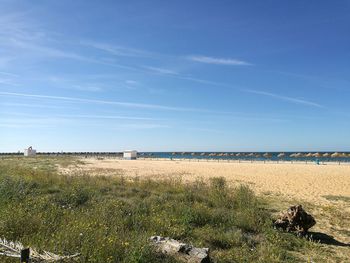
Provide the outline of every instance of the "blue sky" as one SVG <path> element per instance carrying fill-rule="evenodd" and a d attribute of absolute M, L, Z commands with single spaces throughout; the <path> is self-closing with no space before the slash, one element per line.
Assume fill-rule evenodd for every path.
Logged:
<path fill-rule="evenodd" d="M 32 1 L 0 0 L 0 151 L 18 151 L 30 145 L 40 151 L 117 151 L 125 149 L 135 149 L 144 151 L 350 151 L 350 1 L 202 1 Z"/>

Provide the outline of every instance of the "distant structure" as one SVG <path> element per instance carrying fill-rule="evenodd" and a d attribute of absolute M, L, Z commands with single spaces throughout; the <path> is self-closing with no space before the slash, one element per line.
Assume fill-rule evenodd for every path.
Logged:
<path fill-rule="evenodd" d="M 135 150 L 125 150 L 123 153 L 123 158 L 127 160 L 136 160 L 137 158 L 137 151 Z"/>
<path fill-rule="evenodd" d="M 24 156 L 35 156 L 36 154 L 36 150 L 31 147 L 33 146 L 31 146 L 26 149 L 24 149 Z"/>

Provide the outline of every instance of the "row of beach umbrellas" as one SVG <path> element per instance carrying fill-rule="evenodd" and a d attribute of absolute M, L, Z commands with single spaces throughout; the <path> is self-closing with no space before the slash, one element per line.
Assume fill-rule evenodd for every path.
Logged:
<path fill-rule="evenodd" d="M 257 153 L 214 153 L 201 152 L 203 153 L 197 152 L 173 152 L 172 155 L 174 156 L 179 155 L 183 156 L 187 155 L 196 156 L 222 157 L 229 157 L 227 156 L 236 157 L 248 157 L 257 158 L 261 157 L 268 158 L 272 158 L 272 154 L 270 153 L 263 153 L 265 154 Z M 320 158 L 350 158 L 350 153 L 342 153 L 338 152 L 330 153 L 313 153 L 309 152 L 311 153 L 291 153 L 293 154 L 280 153 L 276 156 L 279 158 L 284 158 L 288 157 L 293 158 L 313 158 L 311 157 Z"/>

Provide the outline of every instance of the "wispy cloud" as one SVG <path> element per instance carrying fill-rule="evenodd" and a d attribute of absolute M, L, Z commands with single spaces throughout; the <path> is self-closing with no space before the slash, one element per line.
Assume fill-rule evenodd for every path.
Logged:
<path fill-rule="evenodd" d="M 34 118 L 27 117 L 23 118 L 1 118 L 0 123 L 0 127 L 9 128 L 33 128 L 37 129 L 42 128 L 47 128 L 60 126 L 64 124 L 74 124 L 74 122 L 75 121 L 66 119 L 49 117 L 41 118 L 36 117 Z"/>
<path fill-rule="evenodd" d="M 153 123 L 147 124 L 132 123 L 130 124 L 123 124 L 119 125 L 119 128 L 132 129 L 153 129 L 166 128 L 170 128 L 170 126 L 169 125 L 157 124 L 151 124 Z"/>
<path fill-rule="evenodd" d="M 324 106 L 312 101 L 296 98 L 280 95 L 268 92 L 256 90 L 252 90 L 248 89 L 246 90 L 242 90 L 242 91 L 255 94 L 266 96 L 281 100 L 291 102 L 297 104 L 305 105 L 314 107 L 323 108 L 324 108 Z"/>
<path fill-rule="evenodd" d="M 125 107 L 136 108 L 152 109 L 157 110 L 183 111 L 200 111 L 197 109 L 178 107 L 174 107 L 155 104 L 134 103 L 130 102 L 110 101 L 106 100 L 88 99 L 73 97 L 56 96 L 36 94 L 17 93 L 9 92 L 0 92 L 0 96 L 10 96 L 23 97 L 32 98 L 45 99 L 65 101 L 80 103 L 91 103 L 98 104 L 113 105 Z"/>
<path fill-rule="evenodd" d="M 138 81 L 130 80 L 126 80 L 125 83 L 129 85 L 137 85 L 140 83 Z"/>
<path fill-rule="evenodd" d="M 199 55 L 193 55 L 186 58 L 189 59 L 189 60 L 201 63 L 212 64 L 222 65 L 241 66 L 245 66 L 252 65 L 251 63 L 241 60 L 229 58 L 218 58 L 205 56 Z"/>
<path fill-rule="evenodd" d="M 56 114 L 52 115 L 52 114 L 49 115 L 45 113 L 40 112 L 40 114 L 31 114 L 20 112 L 2 112 L 1 115 L 4 116 L 20 116 L 28 118 L 47 118 L 68 119 L 104 119 L 108 120 L 109 119 L 130 120 L 151 121 L 158 120 L 158 121 L 163 119 L 158 118 L 140 117 L 136 116 L 116 115 L 98 115 L 76 114 Z"/>
<path fill-rule="evenodd" d="M 0 84 L 12 86 L 17 86 L 19 85 L 15 83 L 12 79 L 6 78 L 1 78 L 0 76 Z"/>
<path fill-rule="evenodd" d="M 79 60 L 87 62 L 97 62 L 97 61 L 91 58 L 72 52 L 53 47 L 46 46 L 42 44 L 35 43 L 31 43 L 27 41 L 23 41 L 18 39 L 10 39 L 9 42 L 12 48 L 15 47 L 33 52 L 35 52 L 35 55 L 39 57 L 48 57 L 63 58 L 70 59 Z"/>
<path fill-rule="evenodd" d="M 0 84 L 14 86 L 18 86 L 18 85 L 16 81 L 18 77 L 18 75 L 6 72 L 0 71 Z"/>
<path fill-rule="evenodd" d="M 143 117 L 128 116 L 110 115 L 59 115 L 60 117 L 71 118 L 91 119 L 110 119 L 129 120 L 142 120 L 146 121 L 151 120 L 158 120 L 158 119 Z"/>
<path fill-rule="evenodd" d="M 103 91 L 103 88 L 99 87 L 100 86 L 86 85 L 72 85 L 71 87 L 72 89 L 81 91 L 98 92 Z"/>
<path fill-rule="evenodd" d="M 164 68 L 148 66 L 144 66 L 144 68 L 151 71 L 159 74 L 172 75 L 179 75 L 179 73 L 173 70 L 168 69 Z"/>
<path fill-rule="evenodd" d="M 8 72 L 0 71 L 0 75 L 3 75 L 11 77 L 20 77 L 16 74 L 10 73 Z"/>
<path fill-rule="evenodd" d="M 169 126 L 158 121 L 165 121 L 157 118 L 140 117 L 138 116 L 108 115 L 64 114 L 47 114 L 43 113 L 37 114 L 29 114 L 21 112 L 2 112 L 0 123 L 0 127 L 9 128 L 42 128 L 66 125 L 73 126 L 71 125 L 88 126 L 96 126 L 107 125 L 106 120 L 110 128 L 133 129 L 143 129 L 164 128 L 168 128 Z M 112 120 L 120 120 L 117 122 Z"/>
<path fill-rule="evenodd" d="M 6 102 L 4 103 L 0 103 L 0 106 L 9 107 L 14 107 L 19 108 L 17 107 L 33 108 L 37 108 L 54 109 L 77 109 L 73 107 L 62 106 L 46 105 L 42 104 L 38 104 L 22 103 L 16 103 Z"/>
<path fill-rule="evenodd" d="M 92 41 L 80 41 L 79 43 L 82 45 L 97 49 L 111 54 L 117 56 L 139 57 L 147 57 L 152 55 L 152 53 L 147 51 L 133 48 L 126 47 L 104 43 Z"/>
<path fill-rule="evenodd" d="M 83 83 L 80 81 L 81 77 L 77 79 L 78 78 L 69 78 L 62 76 L 52 75 L 47 77 L 45 76 L 40 76 L 39 78 L 40 80 L 44 79 L 48 81 L 54 83 L 55 87 L 65 89 L 82 91 L 93 92 L 100 92 L 104 90 L 104 89 L 101 84 L 97 83 Z"/>

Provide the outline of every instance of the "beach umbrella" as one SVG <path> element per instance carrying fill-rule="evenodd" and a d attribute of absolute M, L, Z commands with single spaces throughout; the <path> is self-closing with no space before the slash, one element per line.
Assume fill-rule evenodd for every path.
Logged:
<path fill-rule="evenodd" d="M 250 157 L 254 157 L 256 155 L 254 153 L 250 153 L 246 156 Z"/>
<path fill-rule="evenodd" d="M 313 154 L 314 157 L 319 158 L 322 156 L 320 153 L 317 153 Z"/>
<path fill-rule="evenodd" d="M 312 153 L 308 153 L 304 156 L 307 157 L 311 157 L 315 155 Z"/>
<path fill-rule="evenodd" d="M 237 153 L 236 156 L 239 157 L 241 156 L 241 153 Z"/>
<path fill-rule="evenodd" d="M 201 156 L 205 156 L 205 153 L 204 152 L 199 155 Z"/>
<path fill-rule="evenodd" d="M 263 157 L 267 158 L 271 158 L 273 156 L 269 153 L 265 153 L 264 155 L 263 153 Z"/>
<path fill-rule="evenodd" d="M 193 152 L 192 151 L 191 156 L 194 156 L 196 154 Z"/>
<path fill-rule="evenodd" d="M 301 153 L 294 153 L 289 156 L 291 157 L 298 158 L 303 157 L 303 154 Z"/>
<path fill-rule="evenodd" d="M 324 152 L 323 157 L 330 157 L 330 154 L 329 153 L 325 153 Z"/>
<path fill-rule="evenodd" d="M 332 154 L 331 155 L 332 158 L 336 158 L 341 157 L 341 154 L 337 152 L 336 152 Z"/>
<path fill-rule="evenodd" d="M 285 153 L 280 153 L 276 156 L 279 158 L 281 158 L 285 157 Z"/>

